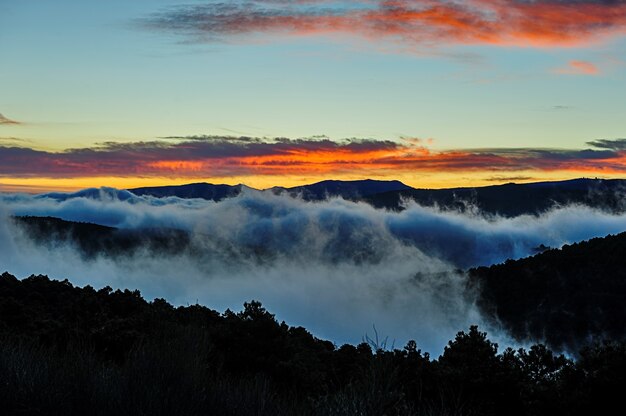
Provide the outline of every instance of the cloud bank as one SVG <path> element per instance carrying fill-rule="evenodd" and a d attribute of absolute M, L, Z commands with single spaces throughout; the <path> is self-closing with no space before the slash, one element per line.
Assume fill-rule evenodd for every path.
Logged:
<path fill-rule="evenodd" d="M 509 172 L 524 171 L 573 171 L 585 174 L 626 174 L 626 152 L 620 147 L 607 147 L 605 141 L 596 141 L 588 143 L 599 149 L 573 149 L 493 148 L 434 151 L 426 148 L 420 140 L 393 141 L 389 140 L 358 139 L 332 140 L 325 138 L 304 138 L 300 139 L 209 136 L 189 136 L 137 142 L 106 142 L 92 147 L 76 148 L 55 152 L 34 149 L 23 145 L 18 146 L 0 145 L 0 177 L 25 178 L 140 177 L 211 178 L 258 176 L 349 174 L 367 176 L 373 171 L 397 176 L 399 172 L 498 172 L 502 176 L 514 176 Z"/>
<path fill-rule="evenodd" d="M 474 0 L 468 1 L 446 0 L 360 0 L 349 2 L 325 0 L 297 1 L 253 0 L 236 0 L 231 2 L 213 1 L 200 5 L 174 6 L 140 21 L 143 26 L 155 30 L 176 33 L 196 42 L 212 42 L 232 40 L 245 41 L 261 34 L 271 35 L 279 39 L 307 36 L 324 36 L 334 38 L 349 36 L 361 38 L 370 42 L 400 45 L 403 49 L 416 50 L 448 45 L 491 45 L 525 47 L 565 47 L 584 46 L 626 33 L 626 3 L 619 0 Z"/>
<path fill-rule="evenodd" d="M 4 193 L 0 200 L 0 264 L 2 268 L 23 277 L 33 273 L 42 273 L 82 285 L 139 288 L 147 298 L 163 297 L 177 304 L 199 302 L 219 310 L 240 308 L 244 300 L 257 299 L 290 324 L 304 326 L 318 336 L 336 341 L 358 343 L 365 333 L 373 334 L 372 324 L 382 334 L 402 345 L 409 339 L 416 339 L 422 348 L 437 354 L 458 330 L 483 321 L 474 304 L 474 294 L 466 290 L 463 272 L 458 269 L 530 255 L 539 244 L 557 247 L 563 244 L 626 230 L 626 215 L 614 215 L 578 206 L 564 207 L 550 211 L 539 217 L 487 218 L 476 213 L 445 212 L 412 204 L 400 213 L 374 209 L 369 205 L 336 199 L 319 202 L 307 202 L 289 197 L 247 190 L 237 197 L 218 202 L 172 198 L 137 197 L 127 192 L 110 189 L 96 189 L 68 198 L 58 194 L 36 196 Z M 141 230 L 156 227 L 168 227 L 188 230 L 193 242 L 188 251 L 169 256 L 149 251 L 141 251 L 129 256 L 85 258 L 71 245 L 59 242 L 36 244 L 23 235 L 10 219 L 11 215 L 49 215 L 67 219 Z M 506 342 L 506 335 L 498 332 L 495 337 Z"/>

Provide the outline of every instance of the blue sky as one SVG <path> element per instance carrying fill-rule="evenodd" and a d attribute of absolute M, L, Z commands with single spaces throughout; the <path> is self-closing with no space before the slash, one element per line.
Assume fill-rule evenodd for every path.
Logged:
<path fill-rule="evenodd" d="M 521 44 L 520 38 L 483 42 L 454 35 L 421 43 L 403 33 L 396 37 L 366 29 L 307 28 L 304 35 L 299 27 L 230 27 L 203 31 L 194 26 L 161 27 L 164 16 L 199 12 L 191 6 L 204 4 L 211 14 L 220 3 L 208 1 L 143 0 L 125 1 L 18 1 L 0 0 L 0 114 L 19 123 L 0 125 L 1 145 L 24 139 L 29 148 L 51 151 L 88 147 L 104 141 L 131 142 L 154 140 L 166 136 L 208 135 L 300 138 L 326 134 L 330 139 L 361 138 L 381 140 L 422 139 L 432 151 L 485 148 L 534 148 L 585 149 L 589 140 L 621 138 L 625 135 L 626 87 L 624 21 L 608 22 L 606 33 L 596 33 L 579 26 L 580 38 L 569 32 L 565 41 L 542 38 L 548 45 Z M 328 2 L 309 1 L 303 8 L 253 1 L 232 3 L 241 5 L 238 15 L 265 8 L 315 19 L 327 12 Z M 624 7 L 624 2 L 581 1 L 590 11 L 604 17 L 604 9 Z M 356 2 L 350 8 L 373 9 L 381 2 Z M 477 0 L 491 7 L 509 0 Z M 329 2 L 345 14 L 345 3 Z M 403 8 L 422 3 L 402 1 Z M 426 1 L 438 6 L 456 3 Z"/>

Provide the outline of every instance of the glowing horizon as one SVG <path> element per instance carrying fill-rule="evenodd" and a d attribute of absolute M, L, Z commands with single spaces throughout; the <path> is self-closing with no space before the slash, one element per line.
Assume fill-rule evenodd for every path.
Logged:
<path fill-rule="evenodd" d="M 620 1 L 578 0 L 573 3 L 551 0 L 526 1 L 512 0 L 384 0 L 278 2 L 274 0 L 234 0 L 226 4 L 216 1 L 151 0 L 102 2 L 62 0 L 52 3 L 39 0 L 0 5 L 0 47 L 3 52 L 0 104 L 0 189 L 43 190 L 72 190 L 94 186 L 134 187 L 195 182 L 242 183 L 258 188 L 300 185 L 326 179 L 398 179 L 413 187 L 438 188 L 588 177 L 618 178 L 626 176 L 625 103 L 622 92 L 626 87 L 626 2 Z"/>

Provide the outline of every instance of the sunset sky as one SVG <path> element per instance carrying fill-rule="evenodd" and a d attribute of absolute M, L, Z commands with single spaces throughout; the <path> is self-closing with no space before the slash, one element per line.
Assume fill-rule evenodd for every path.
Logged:
<path fill-rule="evenodd" d="M 66 190 L 96 186 L 127 187 L 195 182 L 242 183 L 261 188 L 276 185 L 290 186 L 326 179 L 397 179 L 417 187 L 447 187 L 587 177 L 626 177 L 626 0 L 433 0 L 415 1 L 251 0 L 247 1 L 107 0 L 0 0 L 0 191 Z"/>

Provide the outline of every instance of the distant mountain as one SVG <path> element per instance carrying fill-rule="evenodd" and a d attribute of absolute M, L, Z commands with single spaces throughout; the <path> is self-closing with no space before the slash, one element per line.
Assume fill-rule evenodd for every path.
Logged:
<path fill-rule="evenodd" d="M 510 183 L 492 186 L 442 189 L 416 189 L 395 180 L 391 181 L 364 180 L 352 181 L 327 180 L 312 184 L 288 188 L 274 187 L 262 191 L 242 185 L 233 185 L 198 183 L 176 186 L 149 187 L 120 190 L 113 188 L 91 188 L 72 193 L 50 193 L 38 195 L 37 198 L 50 198 L 63 201 L 75 198 L 107 199 L 133 202 L 137 196 L 196 198 L 217 201 L 237 196 L 245 189 L 261 192 L 269 192 L 297 197 L 309 201 L 318 201 L 333 197 L 341 197 L 348 200 L 365 202 L 375 207 L 398 211 L 404 210 L 408 202 L 413 201 L 423 206 L 434 206 L 447 210 L 463 211 L 474 210 L 483 213 L 511 217 L 528 214 L 537 215 L 554 207 L 572 204 L 579 204 L 611 212 L 626 212 L 626 180 L 622 179 L 607 180 L 582 178 L 564 181 L 530 183 L 520 184 Z"/>
<path fill-rule="evenodd" d="M 510 217 L 526 214 L 538 214 L 555 206 L 575 203 L 612 211 L 623 211 L 626 207 L 626 180 L 576 179 L 566 181 L 519 184 L 512 183 L 492 186 L 469 188 L 431 189 L 412 189 L 372 194 L 364 200 L 376 207 L 402 211 L 404 202 L 412 200 L 421 205 L 464 211 L 469 209 L 476 208 L 482 212 Z"/>
<path fill-rule="evenodd" d="M 100 199 L 114 199 L 122 201 L 130 200 L 136 196 L 126 190 L 121 190 L 109 187 L 102 187 L 100 188 L 88 188 L 72 193 L 55 192 L 42 194 L 37 196 L 39 198 L 49 198 L 61 201 L 77 198 Z"/>
<path fill-rule="evenodd" d="M 131 189 L 127 190 L 138 196 L 147 195 L 155 197 L 171 197 L 173 196 L 181 198 L 199 198 L 209 200 L 218 201 L 239 195 L 245 186 L 240 184 L 232 186 L 223 184 L 195 183 L 186 185 L 174 186 L 146 187 Z"/>
<path fill-rule="evenodd" d="M 306 200 L 323 200 L 332 197 L 341 197 L 345 199 L 360 199 L 377 194 L 388 192 L 413 190 L 414 189 L 397 180 L 385 181 L 367 179 L 365 180 L 344 181 L 334 180 L 327 180 L 308 185 L 286 188 L 273 188 L 273 192 L 281 192 L 285 191 L 294 196 L 299 196 Z"/>
<path fill-rule="evenodd" d="M 478 289 L 479 297 L 478 305 L 487 316 L 504 326 L 507 331 L 519 340 L 528 338 L 543 339 L 554 348 L 566 348 L 573 351 L 594 339 L 626 340 L 626 232 L 617 235 L 600 238 L 565 246 L 560 249 L 550 249 L 534 256 L 515 261 L 509 260 L 502 264 L 473 269 L 469 271 L 471 285 Z"/>
<path fill-rule="evenodd" d="M 612 211 L 624 211 L 626 207 L 626 180 L 619 179 L 609 180 L 582 178 L 564 181 L 517 184 L 513 183 L 481 187 L 437 189 L 416 189 L 396 180 L 389 181 L 367 180 L 346 181 L 328 180 L 306 185 L 288 188 L 276 187 L 265 190 L 277 194 L 285 194 L 311 201 L 323 200 L 329 197 L 341 197 L 345 199 L 367 202 L 377 208 L 396 210 L 403 210 L 407 200 L 426 206 L 437 206 L 444 209 L 465 211 L 469 209 L 476 209 L 489 214 L 496 214 L 509 217 L 527 214 L 538 214 L 556 206 L 574 203 Z M 203 198 L 209 200 L 218 201 L 239 195 L 246 185 L 215 185 L 207 183 L 196 183 L 187 185 L 137 188 L 119 192 L 119 199 L 128 199 L 130 195 L 148 195 L 156 197 Z M 95 193 L 102 193 L 104 190 L 90 189 L 74 194 L 45 194 L 65 199 L 75 196 L 89 196 Z"/>
<path fill-rule="evenodd" d="M 409 190 L 414 189 L 398 181 L 379 181 L 367 179 L 367 180 L 346 181 L 328 180 L 308 185 L 294 187 L 290 188 L 276 187 L 265 190 L 276 194 L 286 193 L 292 196 L 299 196 L 306 200 L 321 200 L 331 197 L 342 197 L 346 199 L 358 199 L 379 193 L 393 191 Z M 186 185 L 176 186 L 149 187 L 129 189 L 134 195 L 148 195 L 156 197 L 162 197 L 175 196 L 181 198 L 199 198 L 216 201 L 239 195 L 246 185 L 237 185 L 233 186 L 221 184 L 217 185 L 206 183 L 195 183 Z"/>

